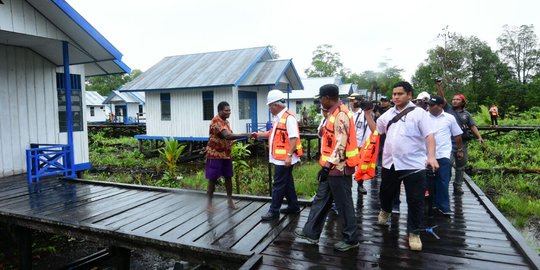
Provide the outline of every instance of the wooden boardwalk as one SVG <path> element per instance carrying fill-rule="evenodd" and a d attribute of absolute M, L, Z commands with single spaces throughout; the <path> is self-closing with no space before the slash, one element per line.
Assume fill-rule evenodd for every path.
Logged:
<path fill-rule="evenodd" d="M 37 229 L 60 234 L 67 234 L 94 240 L 113 246 L 129 249 L 144 249 L 169 254 L 184 260 L 207 263 L 235 269 L 243 266 L 247 269 L 447 269 L 538 269 L 538 255 L 529 259 L 532 250 L 525 248 L 525 252 L 511 240 L 512 236 L 501 227 L 496 215 L 492 215 L 476 195 L 467 188 L 463 196 L 450 198 L 454 215 L 450 218 L 436 215 L 425 220 L 428 226 L 439 225 L 434 230 L 442 238 L 438 240 L 428 233 L 422 235 L 424 250 L 420 252 L 409 252 L 405 234 L 406 224 L 406 203 L 401 204 L 401 214 L 392 216 L 391 226 L 377 226 L 376 222 L 379 206 L 377 194 L 379 181 L 365 182 L 369 195 L 359 196 L 354 192 L 361 244 L 359 249 L 343 252 L 334 251 L 332 247 L 341 238 L 340 227 L 336 214 L 331 213 L 318 246 L 294 238 L 293 231 L 305 223 L 309 210 L 308 206 L 298 215 L 281 215 L 279 220 L 266 223 L 260 221 L 260 216 L 268 210 L 269 202 L 267 198 L 239 197 L 235 201 L 239 209 L 231 210 L 226 207 L 225 198 L 218 196 L 214 199 L 217 212 L 211 213 L 206 212 L 206 198 L 204 193 L 124 185 L 105 184 L 100 182 L 47 179 L 42 182 L 39 192 L 30 193 L 24 177 L 0 178 L 0 221 L 26 228 Z"/>

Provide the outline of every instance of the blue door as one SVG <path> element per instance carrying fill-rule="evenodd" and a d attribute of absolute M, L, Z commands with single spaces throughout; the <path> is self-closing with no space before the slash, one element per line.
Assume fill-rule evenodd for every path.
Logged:
<path fill-rule="evenodd" d="M 239 120 L 251 119 L 250 128 L 247 129 L 247 132 L 258 132 L 257 111 L 257 93 L 255 92 L 239 91 Z"/>
<path fill-rule="evenodd" d="M 127 123 L 127 106 L 125 105 L 116 105 L 115 108 L 115 122 Z"/>

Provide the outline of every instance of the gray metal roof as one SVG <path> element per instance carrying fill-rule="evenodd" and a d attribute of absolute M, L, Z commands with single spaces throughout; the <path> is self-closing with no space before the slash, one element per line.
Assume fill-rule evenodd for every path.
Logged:
<path fill-rule="evenodd" d="M 286 59 L 284 60 L 270 60 L 258 62 L 243 80 L 240 84 L 240 86 L 276 85 L 279 81 L 283 74 L 287 77 L 291 89 L 301 89 L 303 88 L 302 84 L 290 59 Z"/>
<path fill-rule="evenodd" d="M 86 91 L 85 95 L 86 99 L 86 105 L 89 106 L 99 106 L 103 105 L 103 101 L 105 100 L 105 97 L 101 96 L 98 92 L 94 91 Z"/>
<path fill-rule="evenodd" d="M 132 81 L 131 81 L 118 90 L 125 91 L 134 91 L 167 90 L 197 88 L 216 86 L 234 85 L 238 85 L 259 61 L 271 60 L 270 51 L 265 47 L 252 48 L 215 52 L 184 55 L 166 57 Z"/>
<path fill-rule="evenodd" d="M 314 99 L 315 96 L 318 95 L 320 87 L 326 84 L 332 84 L 341 85 L 341 76 L 334 76 L 332 77 L 328 77 L 306 78 L 302 78 L 301 80 L 304 87 L 304 91 L 299 91 L 293 90 L 289 97 L 291 99 Z"/>
<path fill-rule="evenodd" d="M 144 104 L 145 102 L 145 97 L 144 93 L 137 93 L 137 94 L 130 92 L 121 92 L 117 90 L 113 90 L 102 103 L 103 104 L 108 104 L 119 103 L 116 101 L 112 101 L 113 98 L 116 97 L 120 98 L 123 102 L 128 103 L 133 103 Z"/>

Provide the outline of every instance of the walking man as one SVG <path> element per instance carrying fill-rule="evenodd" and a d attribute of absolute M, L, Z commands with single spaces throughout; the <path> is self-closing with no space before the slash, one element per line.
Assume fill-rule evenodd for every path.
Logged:
<path fill-rule="evenodd" d="M 458 160 L 463 159 L 463 151 L 458 150 L 463 148 L 461 134 L 463 133 L 456 120 L 451 114 L 444 112 L 443 108 L 444 104 L 444 99 L 439 96 L 432 96 L 429 100 L 429 111 L 432 127 L 433 125 L 436 145 L 436 157 L 439 167 L 435 174 L 434 183 L 428 183 L 434 186 L 434 194 L 432 195 L 434 199 L 434 205 L 438 210 L 441 213 L 446 216 L 450 216 L 451 215 L 448 190 L 451 173 L 451 165 L 450 161 L 452 146 L 452 139 L 454 139 L 458 148 L 457 156 Z"/>
<path fill-rule="evenodd" d="M 292 112 L 287 109 L 283 91 L 275 89 L 269 92 L 267 98 L 267 104 L 273 117 L 273 125 L 271 130 L 265 133 L 253 133 L 252 136 L 256 138 L 261 137 L 269 138 L 269 162 L 273 164 L 275 169 L 272 196 L 272 200 L 269 211 L 260 218 L 264 221 L 270 221 L 279 218 L 279 213 L 290 214 L 298 213 L 300 210 L 294 184 L 294 179 L 292 173 L 293 168 L 296 163 L 300 161 L 303 151 L 300 139 L 298 123 Z M 288 207 L 280 210 L 283 198 L 287 198 Z"/>
<path fill-rule="evenodd" d="M 426 178 L 426 168 L 429 164 L 436 171 L 439 166 L 435 157 L 435 140 L 427 112 L 415 106 L 411 101 L 413 94 L 413 89 L 410 83 L 402 81 L 393 85 L 393 100 L 396 105 L 380 117 L 377 121 L 377 130 L 382 134 L 387 134 L 383 152 L 383 160 L 382 179 L 380 187 L 380 200 L 381 208 L 378 218 L 379 225 L 385 225 L 391 215 L 393 200 L 399 188 L 400 180 L 404 183 L 408 207 L 407 230 L 409 238 L 409 246 L 411 250 L 420 251 L 423 247 L 418 231 L 423 227 L 424 205 L 424 194 Z"/>
<path fill-rule="evenodd" d="M 229 208 L 236 209 L 232 199 L 232 181 L 233 171 L 231 150 L 234 140 L 241 138 L 248 138 L 250 134 L 233 134 L 232 130 L 227 119 L 230 117 L 231 111 L 230 106 L 227 102 L 223 101 L 218 104 L 218 114 L 212 120 L 209 129 L 209 138 L 206 150 L 206 177 L 208 180 L 208 188 L 207 192 L 208 198 L 208 203 L 207 208 L 210 212 L 214 211 L 212 203 L 213 196 L 218 179 L 221 177 L 225 177 L 225 187 L 227 195 L 227 200 Z"/>
<path fill-rule="evenodd" d="M 451 106 L 445 101 L 444 111 L 454 115 L 458 124 L 463 132 L 461 136 L 463 144 L 463 148 L 458 148 L 454 139 L 453 141 L 452 148 L 451 163 L 455 168 L 455 176 L 453 185 L 454 189 L 453 193 L 456 195 L 460 195 L 464 193 L 462 187 L 464 176 L 464 171 L 468 161 L 468 142 L 472 139 L 471 132 L 477 138 L 479 143 L 484 147 L 484 141 L 478 130 L 477 126 L 470 113 L 465 110 L 466 100 L 465 96 L 462 94 L 457 94 L 452 97 Z M 438 95 L 444 98 L 444 93 L 441 81 L 437 81 Z M 458 159 L 458 152 L 462 152 L 463 158 Z"/>
<path fill-rule="evenodd" d="M 334 201 L 339 214 L 341 220 L 343 240 L 334 245 L 335 250 L 344 251 L 358 247 L 357 225 L 351 191 L 352 185 L 351 177 L 355 170 L 355 166 L 359 163 L 358 150 L 356 139 L 356 130 L 353 117 L 347 108 L 339 99 L 339 87 L 333 84 L 328 84 L 321 87 L 318 94 L 323 111 L 328 111 L 326 121 L 321 131 L 322 135 L 321 144 L 321 156 L 319 162 L 322 167 L 318 175 L 319 185 L 307 221 L 302 229 L 296 229 L 295 235 L 313 244 L 317 244 L 328 214 Z"/>

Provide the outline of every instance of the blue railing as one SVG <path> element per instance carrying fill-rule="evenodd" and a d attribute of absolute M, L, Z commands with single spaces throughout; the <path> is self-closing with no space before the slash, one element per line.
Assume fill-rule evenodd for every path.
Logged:
<path fill-rule="evenodd" d="M 28 184 L 39 183 L 41 177 L 63 174 L 65 176 L 71 176 L 73 167 L 70 163 L 70 150 L 69 145 L 61 144 L 30 144 L 30 149 L 26 149 L 27 176 Z"/>
<path fill-rule="evenodd" d="M 253 128 L 252 123 L 246 123 L 246 131 L 247 133 L 256 132 L 265 132 L 271 129 L 272 127 L 272 125 L 270 121 L 266 123 L 257 123 L 257 125 L 256 129 Z"/>

